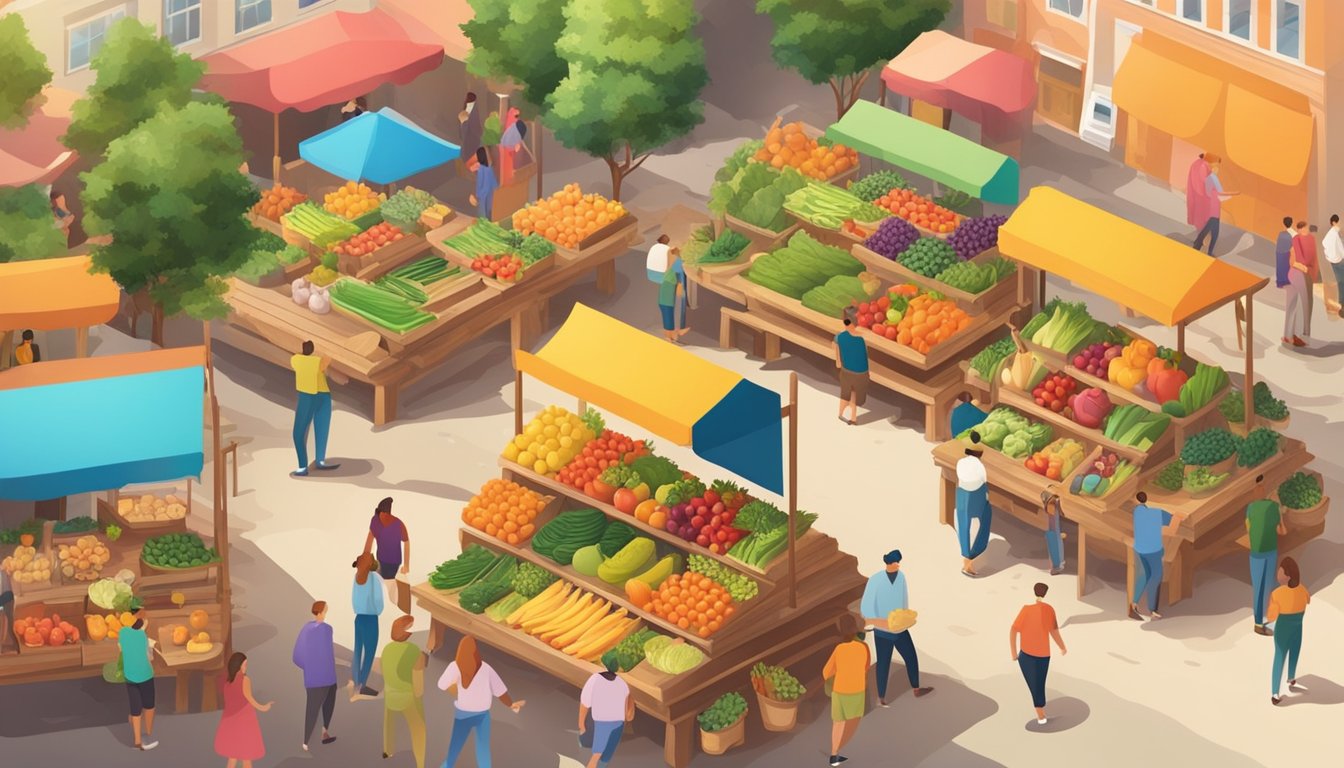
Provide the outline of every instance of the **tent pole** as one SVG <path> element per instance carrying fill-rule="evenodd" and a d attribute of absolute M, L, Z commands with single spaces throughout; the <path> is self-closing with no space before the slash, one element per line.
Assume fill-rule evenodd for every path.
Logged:
<path fill-rule="evenodd" d="M 515 370 L 514 415 L 515 431 L 515 435 L 523 434 L 523 375 L 521 370 Z"/>
<path fill-rule="evenodd" d="M 797 507 L 798 399 L 798 378 L 796 372 L 791 372 L 789 384 L 788 455 L 788 492 L 789 528 L 788 532 L 789 594 L 789 608 L 797 608 L 796 591 L 796 529 Z"/>
<path fill-rule="evenodd" d="M 1254 426 L 1255 414 L 1253 404 L 1253 395 L 1254 377 L 1253 368 L 1254 364 L 1253 345 L 1253 294 L 1248 293 L 1245 298 L 1245 322 L 1246 326 L 1244 358 L 1245 364 L 1245 380 L 1243 386 L 1244 410 L 1245 425 L 1248 430 Z"/>
<path fill-rule="evenodd" d="M 212 434 L 212 462 L 213 480 L 212 485 L 214 536 L 214 545 L 219 555 L 217 594 L 221 605 L 221 623 L 224 635 L 225 653 L 230 654 L 232 649 L 231 634 L 232 614 L 229 569 L 228 521 L 223 483 L 225 476 L 220 433 L 220 410 L 215 386 L 209 321 L 203 323 L 204 343 L 206 354 L 206 371 Z"/>
<path fill-rule="evenodd" d="M 1178 322 L 1176 326 L 1177 336 L 1177 352 L 1183 356 L 1185 352 L 1185 333 L 1186 327 L 1184 322 Z"/>
<path fill-rule="evenodd" d="M 537 200 L 543 199 L 543 166 L 542 151 L 543 143 L 540 129 L 541 125 L 539 120 L 533 120 L 533 140 L 536 150 L 535 154 L 537 163 L 536 190 Z"/>
<path fill-rule="evenodd" d="M 1037 311 L 1042 311 L 1046 303 L 1046 289 L 1047 275 L 1044 270 L 1038 270 L 1037 301 Z"/>
<path fill-rule="evenodd" d="M 274 151 L 272 168 L 273 176 L 273 184 L 279 185 L 281 164 L 279 152 L 280 131 L 279 122 L 279 111 L 273 114 L 273 147 Z"/>

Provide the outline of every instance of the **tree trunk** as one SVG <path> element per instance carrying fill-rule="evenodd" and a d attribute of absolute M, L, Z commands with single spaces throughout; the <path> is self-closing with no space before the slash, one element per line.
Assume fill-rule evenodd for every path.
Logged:
<path fill-rule="evenodd" d="M 835 100 L 837 115 L 837 120 L 841 119 L 859 99 L 862 89 L 871 73 L 871 69 L 851 76 L 834 78 L 829 81 Z"/>
<path fill-rule="evenodd" d="M 151 342 L 162 349 L 165 345 L 164 340 L 164 334 L 165 318 L 162 304 L 154 301 L 151 312 Z"/>
<path fill-rule="evenodd" d="M 612 185 L 612 201 L 620 201 L 622 183 L 624 175 L 620 165 L 609 156 L 603 158 L 609 168 Z"/>

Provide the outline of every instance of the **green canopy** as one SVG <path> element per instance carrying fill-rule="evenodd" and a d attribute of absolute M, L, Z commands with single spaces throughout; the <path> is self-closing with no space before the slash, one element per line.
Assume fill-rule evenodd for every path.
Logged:
<path fill-rule="evenodd" d="M 841 120 L 827 128 L 826 138 L 853 148 L 862 153 L 916 173 L 994 204 L 1013 205 L 1019 203 L 1019 167 L 1017 161 L 950 132 L 868 101 L 858 101 Z"/>

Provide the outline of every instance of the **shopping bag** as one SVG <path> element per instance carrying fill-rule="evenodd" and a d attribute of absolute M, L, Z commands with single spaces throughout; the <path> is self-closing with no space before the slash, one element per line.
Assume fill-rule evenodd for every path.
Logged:
<path fill-rule="evenodd" d="M 395 581 L 397 593 L 396 602 L 398 608 L 405 614 L 411 614 L 411 586 L 408 581 L 404 580 L 403 575 L 399 573 Z"/>
<path fill-rule="evenodd" d="M 586 715 L 585 721 L 586 725 L 585 730 L 578 735 L 580 747 L 586 750 L 591 750 L 593 745 L 594 737 L 595 724 L 590 710 Z"/>

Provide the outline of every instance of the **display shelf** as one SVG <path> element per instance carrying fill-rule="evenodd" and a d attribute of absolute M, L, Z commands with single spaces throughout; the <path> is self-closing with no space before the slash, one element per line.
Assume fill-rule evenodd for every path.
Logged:
<path fill-rule="evenodd" d="M 1013 408 L 1028 418 L 1045 422 L 1058 432 L 1063 432 L 1063 437 L 1071 437 L 1087 444 L 1097 444 L 1140 466 L 1151 456 L 1158 455 L 1171 439 L 1170 424 L 1156 443 L 1146 452 L 1132 446 L 1127 446 L 1105 437 L 1101 430 L 1083 426 L 1065 415 L 1037 405 L 1031 397 L 1014 388 L 1005 386 L 998 389 L 998 403 Z"/>
<path fill-rule="evenodd" d="M 911 283 L 940 292 L 970 314 L 992 312 L 1005 302 L 1011 302 L 1016 294 L 1018 279 L 1016 271 L 1011 275 L 1006 276 L 982 292 L 973 294 L 938 280 L 924 276 L 909 269 L 897 261 L 888 259 L 860 244 L 853 244 L 849 252 L 870 271 L 882 278 L 898 284 Z M 977 264 L 984 264 L 1000 255 L 996 248 L 991 248 L 968 260 Z"/>
<path fill-rule="evenodd" d="M 732 569 L 745 574 L 767 585 L 774 586 L 782 581 L 787 565 L 787 557 L 776 557 L 764 571 L 722 554 L 718 554 L 637 519 L 632 515 L 624 514 L 611 505 L 606 504 L 554 479 L 537 473 L 501 457 L 498 464 L 514 480 L 553 491 L 587 507 L 599 510 L 612 519 L 619 520 L 646 535 L 671 545 L 683 552 L 698 554 L 719 562 Z M 823 535 L 810 529 L 798 540 L 798 547 L 804 538 Z"/>

